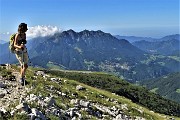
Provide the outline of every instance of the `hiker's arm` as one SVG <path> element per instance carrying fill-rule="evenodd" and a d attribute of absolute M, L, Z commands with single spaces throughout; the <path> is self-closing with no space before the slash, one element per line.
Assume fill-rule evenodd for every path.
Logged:
<path fill-rule="evenodd" d="M 17 40 L 18 42 L 18 34 L 16 34 L 14 43 L 14 47 L 17 48 L 21 49 L 25 46 L 21 45 L 19 47 Z"/>
<path fill-rule="evenodd" d="M 26 33 L 24 33 L 25 41 L 26 39 Z"/>

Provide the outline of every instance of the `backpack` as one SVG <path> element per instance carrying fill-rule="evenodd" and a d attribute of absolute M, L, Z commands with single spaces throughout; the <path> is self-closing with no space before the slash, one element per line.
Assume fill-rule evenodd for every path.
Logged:
<path fill-rule="evenodd" d="M 16 33 L 12 34 L 10 37 L 9 48 L 11 53 L 14 53 L 15 51 L 14 43 L 15 39 Z"/>

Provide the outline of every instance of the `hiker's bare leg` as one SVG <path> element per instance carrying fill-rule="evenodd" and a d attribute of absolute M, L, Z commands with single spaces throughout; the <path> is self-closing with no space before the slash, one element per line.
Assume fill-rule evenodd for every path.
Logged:
<path fill-rule="evenodd" d="M 21 78 L 24 78 L 26 70 L 28 67 L 28 65 L 26 63 L 25 65 L 21 67 L 21 72 L 20 70 L 21 76 Z"/>
<path fill-rule="evenodd" d="M 20 72 L 21 78 L 25 77 L 24 76 L 24 72 L 23 67 L 22 65 Z"/>
<path fill-rule="evenodd" d="M 25 77 L 25 75 L 26 71 L 28 67 L 27 63 L 26 65 L 25 63 L 23 71 L 25 73 L 23 73 Z"/>

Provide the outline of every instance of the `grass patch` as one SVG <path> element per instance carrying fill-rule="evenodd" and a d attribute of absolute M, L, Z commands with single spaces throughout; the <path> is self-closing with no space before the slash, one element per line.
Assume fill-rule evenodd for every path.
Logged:
<path fill-rule="evenodd" d="M 180 89 L 177 89 L 176 92 L 179 93 L 180 93 Z"/>
<path fill-rule="evenodd" d="M 156 93 L 156 90 L 157 92 L 158 88 L 152 88 L 154 89 L 150 90 L 151 92 Z"/>

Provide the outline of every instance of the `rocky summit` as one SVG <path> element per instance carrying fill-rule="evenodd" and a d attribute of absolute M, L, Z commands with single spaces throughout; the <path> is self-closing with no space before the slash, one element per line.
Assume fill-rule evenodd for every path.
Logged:
<path fill-rule="evenodd" d="M 102 120 L 136 120 L 157 119 L 161 120 L 166 119 L 174 119 L 174 117 L 170 117 L 156 113 L 134 103 L 130 100 L 118 95 L 86 85 L 70 79 L 58 77 L 50 74 L 46 74 L 46 70 L 42 70 L 38 68 L 29 68 L 26 75 L 27 82 L 27 86 L 22 86 L 17 82 L 19 74 L 17 71 L 20 69 L 14 65 L 7 67 L 0 67 L 0 118 L 4 120 L 8 119 L 12 120 L 16 119 L 17 120 L 81 120 L 85 119 Z"/>

